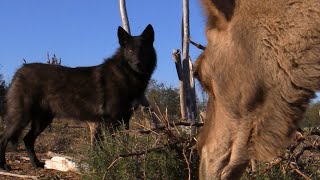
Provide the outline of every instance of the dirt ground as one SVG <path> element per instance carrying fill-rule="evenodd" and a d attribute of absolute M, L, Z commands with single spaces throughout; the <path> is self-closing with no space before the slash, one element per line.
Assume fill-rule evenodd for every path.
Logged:
<path fill-rule="evenodd" d="M 57 122 L 52 124 L 51 128 L 47 128 L 39 137 L 36 142 L 35 152 L 40 160 L 51 159 L 47 155 L 48 150 L 52 152 L 73 157 L 79 157 L 78 155 L 84 146 L 88 146 L 89 140 L 89 133 L 87 128 L 85 124 L 66 124 L 62 122 Z M 36 176 L 40 179 L 44 180 L 48 179 L 52 180 L 77 180 L 81 178 L 81 176 L 79 173 L 71 172 L 63 172 L 51 169 L 33 168 L 30 163 L 26 152 L 23 143 L 21 142 L 17 150 L 13 150 L 10 146 L 7 149 L 6 157 L 7 163 L 11 166 L 12 170 L 7 173 L 11 173 L 21 175 Z M 13 180 L 20 179 L 17 177 L 3 175 L 2 176 L 0 172 L 0 180 Z"/>
<path fill-rule="evenodd" d="M 40 135 L 36 141 L 35 147 L 35 151 L 39 159 L 41 159 L 44 163 L 45 159 L 51 159 L 47 155 L 48 151 L 63 155 L 74 157 L 78 160 L 83 160 L 80 158 L 84 158 L 80 155 L 85 153 L 86 148 L 90 148 L 90 137 L 89 130 L 86 123 L 80 123 L 76 121 L 72 120 L 54 120 L 50 127 L 46 128 L 46 130 Z M 42 180 L 76 180 L 81 179 L 81 174 L 73 172 L 63 172 L 55 170 L 49 169 L 33 168 L 31 164 L 28 159 L 23 142 L 21 141 L 16 151 L 9 144 L 7 150 L 6 157 L 7 163 L 11 166 L 12 170 L 7 173 L 11 173 L 21 175 L 36 176 Z M 0 175 L 0 180 L 13 180 L 20 179 L 17 177 L 13 177 L 5 175 Z M 0 121 L 0 132 L 2 132 L 3 126 L 2 121 Z M 28 129 L 26 129 L 24 133 L 25 135 L 27 133 Z"/>
<path fill-rule="evenodd" d="M 89 131 L 86 124 L 77 124 L 69 120 L 67 125 L 65 121 L 55 122 L 40 135 L 36 142 L 35 152 L 40 160 L 50 159 L 46 152 L 51 151 L 63 155 L 74 157 L 79 160 L 82 160 L 86 148 L 90 148 L 89 143 Z M 81 174 L 73 172 L 65 172 L 49 169 L 33 168 L 30 163 L 26 152 L 23 143 L 21 142 L 16 150 L 9 146 L 7 150 L 6 158 L 8 163 L 12 169 L 9 173 L 22 175 L 35 176 L 42 180 L 76 180 L 81 179 Z M 320 174 L 319 168 L 320 156 L 319 148 L 312 151 L 306 151 L 301 158 L 307 164 L 311 165 L 315 169 L 314 172 L 305 172 L 307 176 L 313 174 L 312 178 Z M 306 138 L 308 139 L 300 144 L 304 145 L 312 144 L 315 146 L 319 146 L 320 140 L 320 134 Z M 7 176 L 0 173 L 0 180 L 13 180 L 20 179 L 17 177 Z"/>
<path fill-rule="evenodd" d="M 50 169 L 34 168 L 33 168 L 28 160 L 24 160 L 19 157 L 27 157 L 27 155 L 25 151 L 20 151 L 22 152 L 10 152 L 6 155 L 11 158 L 7 159 L 7 163 L 10 164 L 10 165 L 12 169 L 9 173 L 17 174 L 21 175 L 36 176 L 40 179 L 50 179 L 58 180 L 62 179 L 69 180 L 76 180 L 80 179 L 80 174 L 79 174 L 72 172 L 63 172 L 55 170 Z M 13 180 L 20 179 L 17 177 L 10 176 L 4 175 L 0 175 L 0 179 L 3 180 Z M 42 159 L 45 158 L 49 159 L 48 158 L 45 153 L 37 153 L 38 157 Z"/>

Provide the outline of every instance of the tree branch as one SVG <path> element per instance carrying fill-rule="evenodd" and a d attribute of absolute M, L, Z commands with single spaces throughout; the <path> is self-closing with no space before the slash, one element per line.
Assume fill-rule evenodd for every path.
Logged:
<path fill-rule="evenodd" d="M 185 143 L 188 141 L 174 141 L 176 142 L 165 144 L 167 145 L 153 147 L 153 148 L 148 149 L 144 151 L 139 151 L 133 152 L 126 154 L 119 154 L 112 162 L 108 167 L 107 170 L 108 170 L 119 160 L 123 158 L 125 158 L 135 156 L 139 156 L 152 152 L 156 152 L 161 151 L 166 148 L 169 147 L 177 145 L 178 144 Z"/>
<path fill-rule="evenodd" d="M 169 125 L 163 126 L 159 126 L 158 128 L 154 128 L 149 130 L 145 130 L 133 131 L 136 132 L 143 134 L 149 134 L 153 132 L 161 132 L 165 130 L 167 130 L 172 127 L 178 126 L 193 127 L 201 127 L 205 124 L 203 123 L 195 123 L 181 122 L 173 123 L 175 122 L 171 123 L 167 124 Z M 125 131 L 131 132 L 134 130 L 126 130 Z"/>
<path fill-rule="evenodd" d="M 182 68 L 181 63 L 181 53 L 179 49 L 177 49 L 173 50 L 173 53 L 172 53 L 176 68 L 178 77 L 180 81 L 183 80 Z"/>
<path fill-rule="evenodd" d="M 304 174 L 299 170 L 295 167 L 294 167 L 292 163 L 290 163 L 290 168 L 294 170 L 296 172 L 301 176 L 307 180 L 311 180 L 312 179 L 308 176 Z"/>
<path fill-rule="evenodd" d="M 191 37 L 189 40 L 190 43 L 199 49 L 204 50 L 205 50 L 206 47 L 198 43 L 195 43 L 195 42 L 191 40 Z"/>

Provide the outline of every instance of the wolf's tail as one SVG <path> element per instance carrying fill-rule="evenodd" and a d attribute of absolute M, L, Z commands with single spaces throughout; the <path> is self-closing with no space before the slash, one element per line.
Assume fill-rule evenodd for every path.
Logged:
<path fill-rule="evenodd" d="M 17 146 L 18 143 L 23 131 L 30 122 L 31 120 L 31 114 L 30 110 L 31 108 L 32 102 L 31 98 L 14 90 L 16 89 L 11 87 L 8 91 L 6 95 L 7 100 L 6 105 L 6 109 L 4 117 L 4 121 L 6 126 L 3 134 L 2 138 L 6 138 L 9 142 L 11 142 L 13 146 Z"/>

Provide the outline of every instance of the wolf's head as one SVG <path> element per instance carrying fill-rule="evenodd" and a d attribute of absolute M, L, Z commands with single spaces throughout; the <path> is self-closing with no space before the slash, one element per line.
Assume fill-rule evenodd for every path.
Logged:
<path fill-rule="evenodd" d="M 123 28 L 119 26 L 118 31 L 118 37 L 120 46 L 120 50 L 122 54 L 124 59 L 135 72 L 143 74 L 149 74 L 151 75 L 156 65 L 156 55 L 155 50 L 153 46 L 154 38 L 154 32 L 153 27 L 149 24 L 145 29 L 140 36 L 132 36 L 127 33 Z"/>

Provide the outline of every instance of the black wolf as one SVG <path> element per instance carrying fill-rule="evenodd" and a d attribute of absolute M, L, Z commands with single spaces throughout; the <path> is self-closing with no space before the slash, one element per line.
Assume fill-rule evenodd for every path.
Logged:
<path fill-rule="evenodd" d="M 29 64 L 24 64 L 15 74 L 6 96 L 7 105 L 5 117 L 6 127 L 0 139 L 0 168 L 10 171 L 10 167 L 6 163 L 5 156 L 6 146 L 9 141 L 16 145 L 24 128 L 31 122 L 31 129 L 26 135 L 23 140 L 32 164 L 35 167 L 43 167 L 44 163 L 40 162 L 36 156 L 34 149 L 34 144 L 36 139 L 51 122 L 53 118 L 74 119 L 91 123 L 102 123 L 107 126 L 118 127 L 122 121 L 128 126 L 130 118 L 132 114 L 132 104 L 143 96 L 156 65 L 156 53 L 153 46 L 154 38 L 154 31 L 152 26 L 149 24 L 140 36 L 130 36 L 125 30 L 120 27 L 118 29 L 118 36 L 120 47 L 112 57 L 107 59 L 100 65 L 89 67 L 80 67 L 72 68 L 61 66 L 37 63 Z"/>

